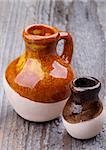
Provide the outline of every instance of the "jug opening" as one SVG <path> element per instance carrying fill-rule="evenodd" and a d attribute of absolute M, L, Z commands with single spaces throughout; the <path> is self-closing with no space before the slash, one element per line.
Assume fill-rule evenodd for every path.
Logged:
<path fill-rule="evenodd" d="M 55 31 L 53 29 L 45 27 L 45 26 L 40 25 L 38 26 L 31 26 L 27 31 L 29 34 L 41 36 L 49 36 L 55 33 Z"/>
<path fill-rule="evenodd" d="M 92 87 L 96 86 L 99 82 L 98 80 L 92 77 L 81 77 L 83 78 L 79 78 L 73 81 L 73 85 L 76 87 L 84 88 L 88 87 Z"/>
<path fill-rule="evenodd" d="M 43 43 L 55 42 L 59 39 L 59 33 L 57 29 L 48 25 L 40 24 L 34 24 L 32 25 L 31 25 L 25 28 L 23 32 L 23 36 L 25 40 L 25 41 L 30 42 L 39 42 L 39 41 Z"/>
<path fill-rule="evenodd" d="M 40 24 L 34 24 L 36 25 L 27 26 L 29 27 L 25 28 L 25 33 L 27 34 L 39 36 L 49 36 L 54 34 L 58 32 L 56 28 L 46 25 Z"/>

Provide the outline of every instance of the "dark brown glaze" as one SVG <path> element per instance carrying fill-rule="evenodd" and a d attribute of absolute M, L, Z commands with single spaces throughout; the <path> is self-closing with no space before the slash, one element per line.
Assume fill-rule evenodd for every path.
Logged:
<path fill-rule="evenodd" d="M 50 26 L 44 25 L 32 25 L 28 27 L 23 31 L 23 36 L 25 41 L 26 49 L 23 55 L 11 62 L 8 66 L 6 72 L 6 78 L 9 84 L 12 88 L 13 89 L 22 96 L 27 98 L 33 101 L 46 103 L 47 102 L 51 102 L 49 103 L 60 101 L 70 96 L 70 91 L 69 84 L 71 80 L 73 80 L 74 74 L 73 76 L 73 71 L 70 65 L 70 63 L 72 56 L 73 46 L 72 39 L 69 33 L 65 32 L 61 32 L 61 35 L 60 33 L 57 29 Z M 65 43 L 63 53 L 61 56 L 58 56 L 56 50 L 56 46 L 58 42 L 61 38 L 65 39 Z"/>
<path fill-rule="evenodd" d="M 83 77 L 85 78 L 81 78 L 75 79 L 72 83 L 72 88 L 71 86 L 72 94 L 70 98 L 67 102 L 63 111 L 63 115 L 66 120 L 71 123 L 77 123 L 85 121 L 87 121 L 96 117 L 102 112 L 103 108 L 102 103 L 100 101 L 98 94 L 100 90 L 101 86 L 101 83 L 96 79 L 92 77 Z"/>

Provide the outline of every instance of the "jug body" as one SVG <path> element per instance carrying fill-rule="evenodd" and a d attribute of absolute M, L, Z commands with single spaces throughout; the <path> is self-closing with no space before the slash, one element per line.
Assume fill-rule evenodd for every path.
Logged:
<path fill-rule="evenodd" d="M 26 46 L 24 53 L 18 58 L 12 61 L 8 66 L 5 73 L 4 80 L 5 86 L 6 91 L 10 91 L 11 92 L 6 92 L 9 99 L 9 95 L 11 95 L 11 103 L 16 111 L 24 118 L 28 120 L 35 121 L 47 121 L 52 119 L 58 117 L 60 113 L 61 113 L 65 103 L 70 95 L 70 90 L 69 85 L 70 81 L 74 78 L 72 67 L 70 65 L 71 58 L 72 56 L 73 46 L 72 39 L 69 33 L 65 32 L 59 32 L 57 29 L 47 25 L 31 25 L 26 28 L 23 32 L 23 36 L 25 43 L 25 48 Z M 56 47 L 59 40 L 61 40 L 62 39 L 66 40 L 65 41 L 64 48 L 63 52 L 61 56 L 58 56 L 57 53 Z M 29 116 L 38 116 L 36 117 L 32 117 L 32 118 Z M 39 114 L 42 114 L 40 119 Z"/>
<path fill-rule="evenodd" d="M 102 128 L 103 126 L 103 118 L 104 112 L 103 105 L 98 95 L 101 87 L 101 82 L 96 79 L 92 77 L 84 77 L 76 79 L 72 82 L 72 88 L 71 86 L 72 94 L 70 98 L 67 102 L 64 108 L 63 113 L 63 121 L 66 128 L 70 135 L 76 138 L 81 139 L 86 139 L 91 138 L 98 134 Z"/>

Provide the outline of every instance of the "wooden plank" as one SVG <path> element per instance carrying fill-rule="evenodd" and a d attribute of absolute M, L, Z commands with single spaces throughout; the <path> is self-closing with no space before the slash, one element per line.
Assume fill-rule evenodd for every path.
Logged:
<path fill-rule="evenodd" d="M 71 138 L 67 133 L 61 121 L 61 118 L 45 123 L 35 123 L 29 122 L 23 119 L 16 114 L 8 102 L 4 94 L 2 75 L 7 64 L 11 60 L 21 54 L 24 49 L 24 43 L 21 36 L 22 30 L 27 25 L 35 23 L 40 23 L 49 24 L 58 27 L 59 29 L 68 31 L 72 33 L 74 42 L 75 44 L 74 48 L 73 61 L 72 63 L 77 76 L 87 75 L 91 75 L 99 78 L 102 82 L 103 87 L 101 93 L 102 100 L 105 92 L 106 85 L 105 81 L 106 77 L 106 46 L 105 42 L 106 38 L 105 21 L 106 16 L 105 12 L 106 4 L 105 0 L 100 2 L 101 1 L 77 0 L 64 1 L 62 0 L 59 1 L 55 0 L 35 0 L 28 1 L 22 0 L 4 0 L 0 0 L 0 47 L 1 51 L 0 56 L 0 71 L 2 74 L 0 74 L 0 112 L 0 149 L 3 150 L 66 150 L 80 150 L 84 149 L 89 150 L 106 150 L 106 121 L 105 121 L 103 130 L 98 136 L 90 140 L 86 140 L 82 141 Z M 62 48 L 60 44 L 59 49 L 60 53 Z"/>

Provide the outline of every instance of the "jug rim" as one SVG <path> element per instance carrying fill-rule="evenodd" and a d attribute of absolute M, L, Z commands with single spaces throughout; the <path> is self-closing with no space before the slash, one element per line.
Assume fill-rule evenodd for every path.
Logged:
<path fill-rule="evenodd" d="M 97 79 L 93 77 L 89 76 L 85 76 L 77 78 L 72 81 L 72 88 L 77 91 L 83 92 L 83 91 L 96 89 L 100 87 L 101 87 L 101 82 Z M 87 80 L 84 82 L 89 82 L 89 83 L 80 83 L 80 85 L 78 85 L 79 83 L 77 82 L 81 82 L 82 79 L 82 81 L 83 82 L 83 80 Z M 88 84 L 89 85 L 84 85 L 84 84 Z M 93 83 L 90 83 L 91 81 Z"/>
<path fill-rule="evenodd" d="M 56 28 L 49 25 L 43 24 L 33 24 L 28 26 L 24 29 L 23 33 L 23 37 L 25 41 L 33 42 L 36 41 L 36 42 L 39 41 L 44 41 L 44 42 L 48 40 L 48 42 L 56 41 L 59 37 L 59 32 L 57 28 L 56 30 Z M 40 35 L 39 33 L 35 34 L 32 32 L 36 30 L 35 29 L 39 31 L 38 32 L 43 30 L 44 33 L 44 30 L 46 34 L 46 31 L 50 31 L 47 33 L 50 35 L 44 34 L 46 35 Z"/>

